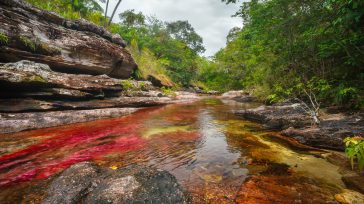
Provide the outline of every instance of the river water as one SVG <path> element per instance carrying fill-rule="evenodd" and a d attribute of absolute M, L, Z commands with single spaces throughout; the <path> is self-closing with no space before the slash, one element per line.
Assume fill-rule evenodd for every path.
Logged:
<path fill-rule="evenodd" d="M 260 124 L 240 119 L 231 113 L 232 110 L 256 107 L 258 104 L 243 104 L 211 98 L 190 103 L 169 105 L 161 107 L 144 109 L 130 116 L 51 128 L 22 132 L 14 134 L 0 135 L 0 203 L 40 203 L 46 194 L 46 190 L 53 176 L 75 163 L 86 161 L 92 161 L 102 166 L 115 169 L 132 164 L 140 164 L 160 168 L 168 171 L 174 175 L 182 186 L 192 194 L 194 203 L 317 203 L 333 201 L 335 195 L 344 187 L 338 167 L 323 159 L 324 151 L 309 148 L 284 139 L 277 132 L 265 130 Z"/>

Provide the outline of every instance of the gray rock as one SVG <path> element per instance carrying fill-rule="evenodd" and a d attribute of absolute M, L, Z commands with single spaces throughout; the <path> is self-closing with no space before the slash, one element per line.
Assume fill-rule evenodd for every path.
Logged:
<path fill-rule="evenodd" d="M 106 109 L 84 110 L 62 111 L 39 112 L 23 113 L 0 113 L 0 134 L 17 132 L 25 130 L 37 129 L 42 128 L 52 127 L 69 124 L 84 122 L 92 121 L 100 119 L 119 117 L 127 115 L 136 112 L 139 108 L 104 108 Z"/>
<path fill-rule="evenodd" d="M 311 118 L 305 113 L 300 104 L 283 104 L 281 105 L 265 106 L 261 106 L 257 108 L 253 109 L 241 110 L 234 112 L 235 114 L 242 117 L 246 119 L 253 120 L 265 124 L 268 128 L 277 129 L 285 129 L 291 127 L 303 127 L 312 124 Z"/>
<path fill-rule="evenodd" d="M 133 165 L 131 166 L 115 170 L 97 167 L 90 163 L 86 162 L 72 166 L 52 181 L 51 186 L 47 192 L 47 196 L 43 203 L 47 204 L 52 203 L 85 203 L 94 204 L 145 203 L 190 203 L 191 199 L 190 195 L 184 191 L 182 187 L 177 182 L 174 176 L 167 172 L 153 168 Z"/>
<path fill-rule="evenodd" d="M 43 204 L 58 204 L 60 203 L 65 204 L 69 204 L 76 203 L 83 197 L 87 194 L 92 187 L 93 179 L 98 176 L 99 171 L 98 167 L 88 162 L 76 164 L 71 167 L 63 172 L 54 182 L 52 182 L 48 190 L 48 195 L 51 195 L 43 201 Z"/>

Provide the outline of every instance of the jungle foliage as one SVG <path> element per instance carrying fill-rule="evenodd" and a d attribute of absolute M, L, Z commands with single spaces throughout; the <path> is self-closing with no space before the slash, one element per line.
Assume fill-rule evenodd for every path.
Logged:
<path fill-rule="evenodd" d="M 227 46 L 216 54 L 215 59 L 218 69 L 210 70 L 215 82 L 219 82 L 220 86 L 227 89 L 251 89 L 257 95 L 267 100 L 279 101 L 300 93 L 303 89 L 296 89 L 304 84 L 318 90 L 318 100 L 322 101 L 327 104 L 335 104 L 354 108 L 363 105 L 364 61 L 364 0 L 307 0 L 303 1 L 289 0 L 252 0 L 248 2 L 243 2 L 236 16 L 242 18 L 244 25 L 242 29 L 234 28 L 230 33 L 227 40 Z M 227 3 L 239 3 L 235 0 L 222 0 Z M 223 73 L 225 80 L 220 79 Z"/>

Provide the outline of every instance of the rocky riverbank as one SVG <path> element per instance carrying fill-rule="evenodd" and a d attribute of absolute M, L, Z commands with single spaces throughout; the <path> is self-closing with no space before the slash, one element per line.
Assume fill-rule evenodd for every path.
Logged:
<path fill-rule="evenodd" d="M 84 20 L 67 20 L 54 13 L 38 9 L 21 0 L 6 0 L 0 2 L 0 32 L 1 36 L 0 51 L 0 134 L 17 132 L 25 130 L 43 128 L 107 118 L 123 116 L 139 110 L 138 108 L 145 107 L 163 105 L 186 99 L 195 99 L 195 94 L 177 93 L 175 97 L 169 97 L 148 81 L 125 80 L 132 76 L 137 67 L 122 38 L 118 35 L 114 35 L 105 29 Z"/>
<path fill-rule="evenodd" d="M 48 65 L 27 61 L 21 61 L 14 63 L 7 63 L 0 65 L 0 83 L 2 88 L 0 91 L 0 133 L 8 133 L 31 129 L 50 127 L 99 119 L 122 116 L 137 111 L 137 107 L 144 107 L 168 104 L 173 102 L 173 98 L 168 97 L 162 93 L 148 81 L 137 81 L 116 79 L 105 75 L 96 76 L 83 74 L 72 74 L 60 73 L 52 70 Z"/>
<path fill-rule="evenodd" d="M 268 128 L 282 130 L 282 134 L 288 137 L 291 137 L 303 144 L 315 147 L 344 151 L 344 146 L 343 139 L 347 137 L 356 135 L 360 136 L 364 135 L 364 113 L 358 113 L 349 115 L 344 113 L 334 114 L 322 113 L 321 121 L 320 125 L 314 125 L 312 120 L 309 115 L 306 114 L 301 104 L 297 103 L 279 103 L 277 104 L 268 106 L 264 105 L 254 109 L 251 109 L 235 111 L 235 114 L 244 118 L 262 123 Z"/>

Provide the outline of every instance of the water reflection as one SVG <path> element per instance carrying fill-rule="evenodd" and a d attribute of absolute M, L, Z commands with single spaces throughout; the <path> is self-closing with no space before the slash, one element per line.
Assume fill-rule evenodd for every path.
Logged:
<path fill-rule="evenodd" d="M 251 176 L 258 176 L 256 180 L 261 181 L 261 175 L 268 176 L 264 181 L 276 181 L 278 175 L 290 185 L 294 186 L 299 177 L 315 179 L 315 185 L 326 190 L 325 184 L 332 186 L 324 193 L 329 195 L 343 186 L 337 167 L 316 156 L 320 152 L 293 149 L 272 139 L 277 133 L 264 130 L 261 126 L 255 123 L 241 120 L 229 112 L 235 109 L 257 107 L 257 104 L 242 104 L 212 99 L 208 99 L 190 104 L 176 104 L 158 108 L 151 108 L 127 117 L 32 131 L 0 136 L 0 201 L 11 203 L 26 202 L 40 203 L 48 184 L 54 175 L 73 164 L 84 161 L 93 161 L 102 166 L 117 168 L 136 163 L 153 166 L 170 171 L 186 189 L 192 193 L 194 202 L 199 203 L 211 202 L 220 203 L 224 202 L 228 203 L 237 202 L 237 195 L 244 195 L 244 181 Z M 293 199 L 301 192 L 292 192 Z"/>

